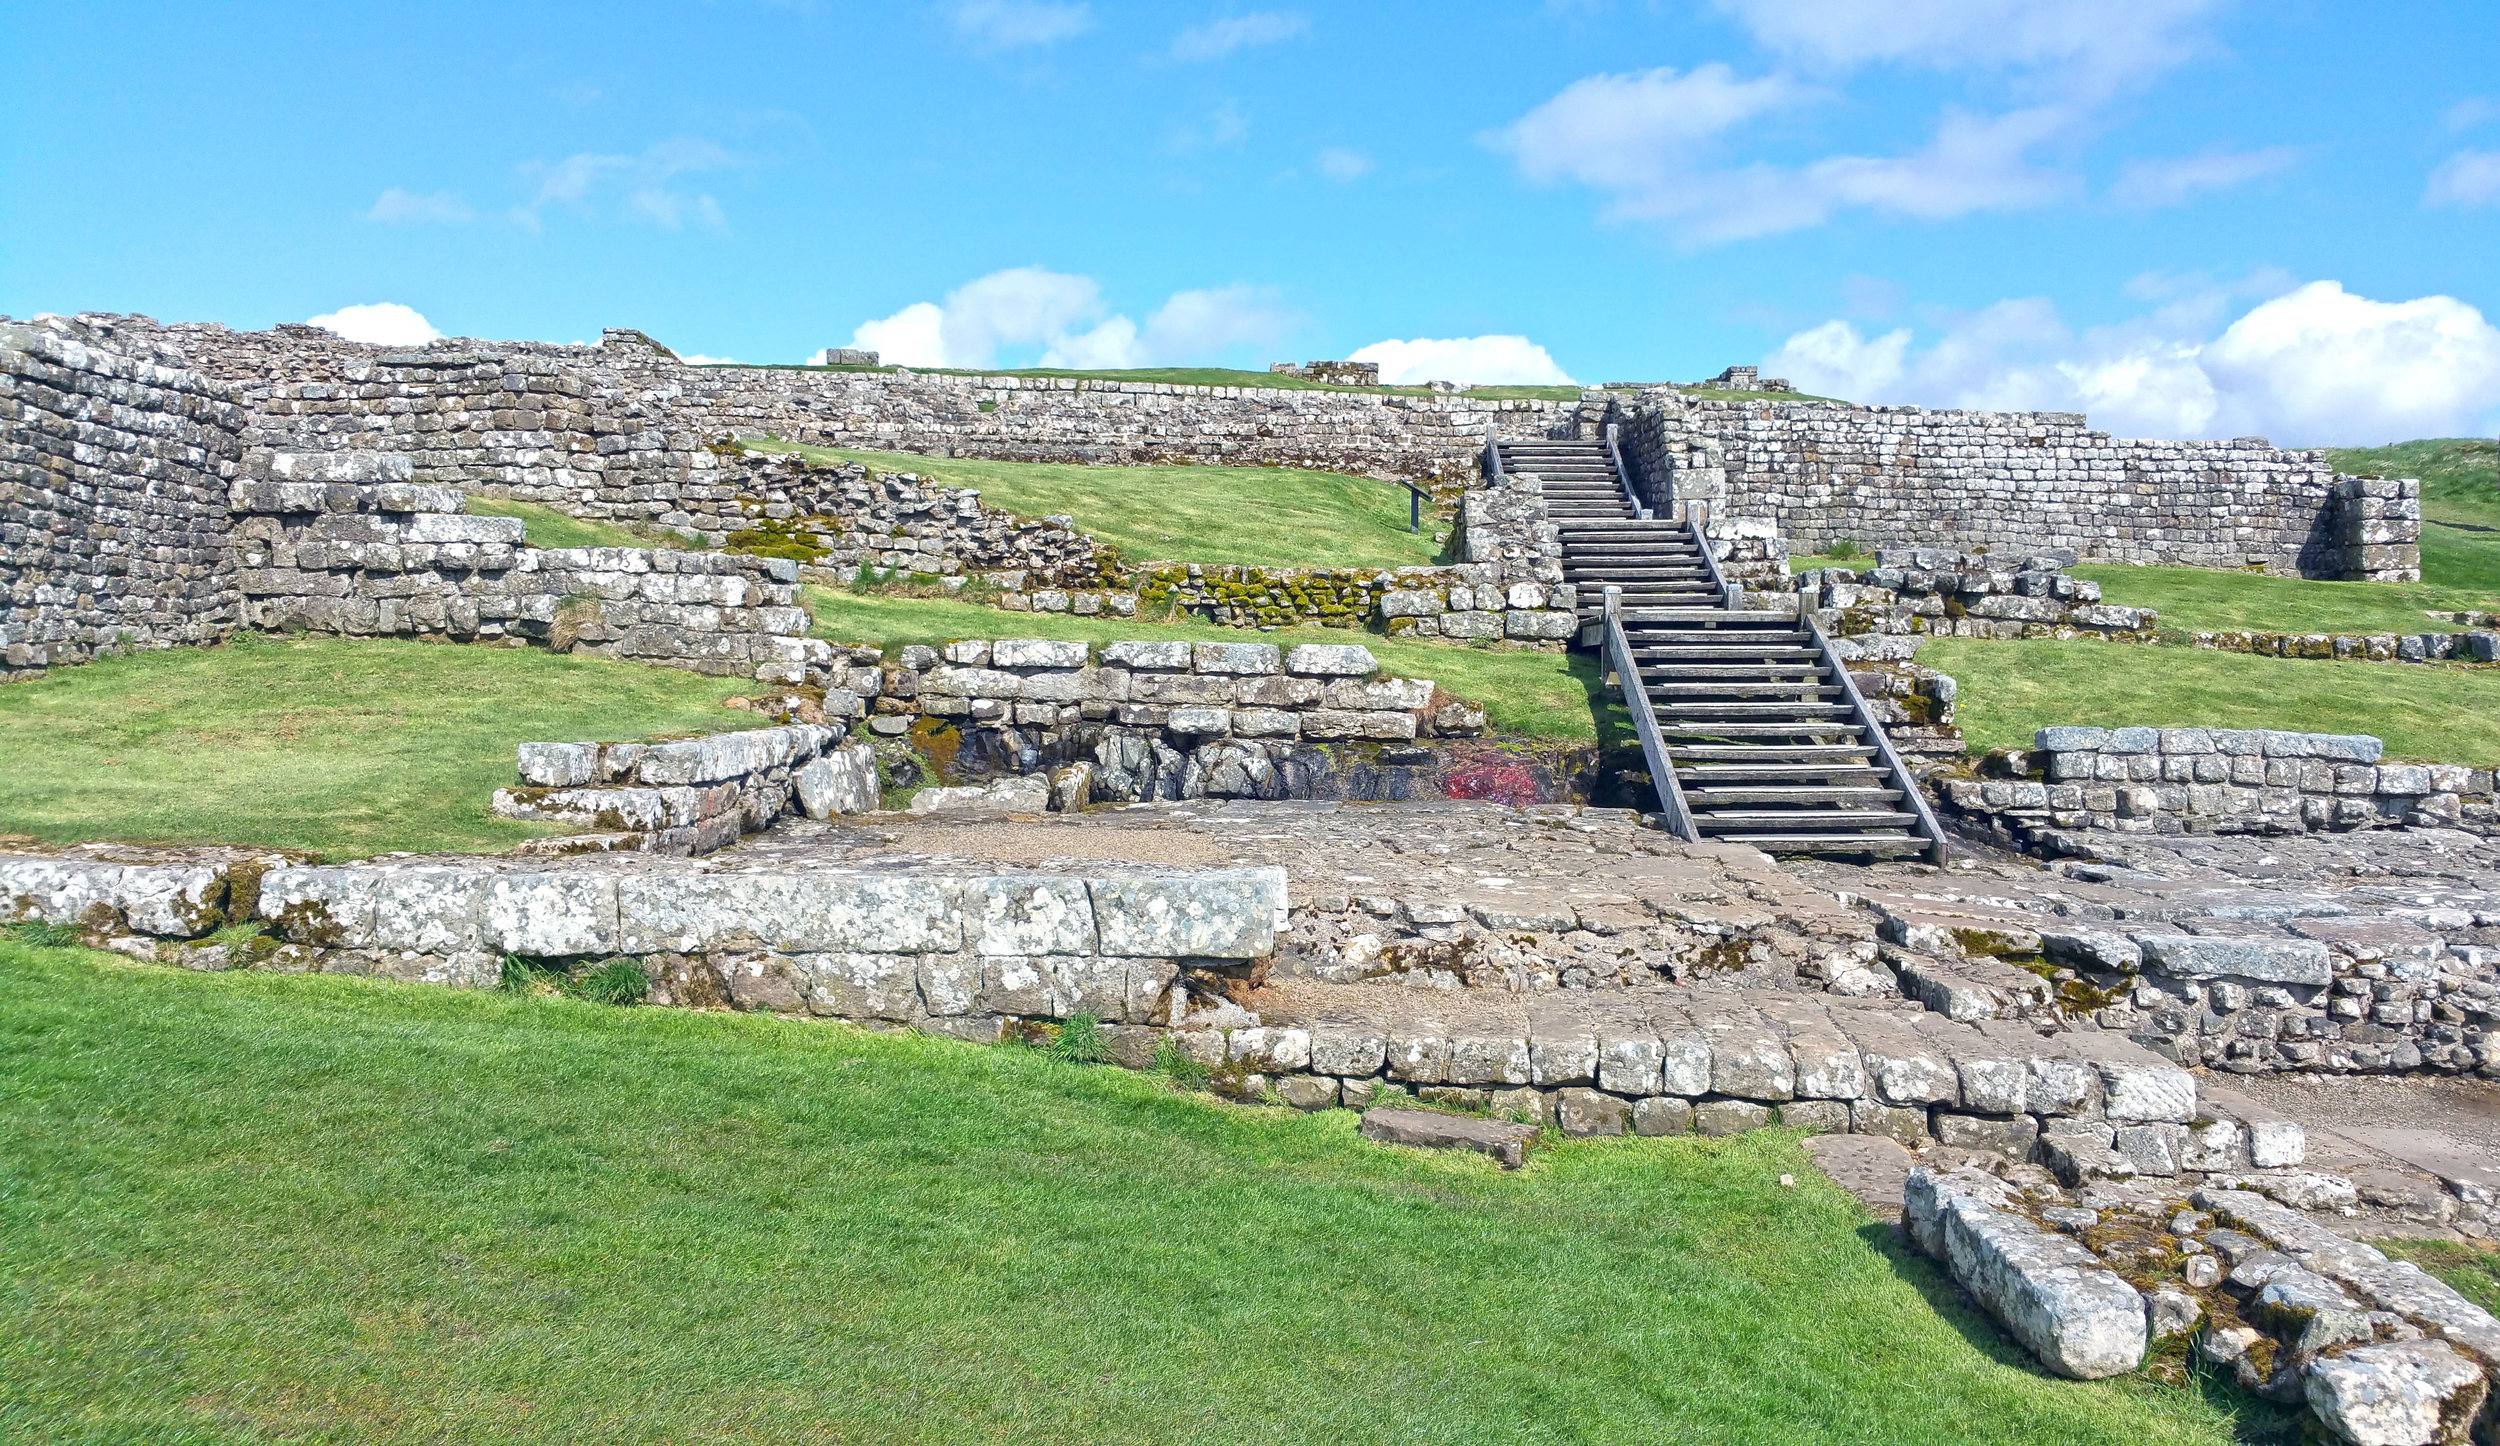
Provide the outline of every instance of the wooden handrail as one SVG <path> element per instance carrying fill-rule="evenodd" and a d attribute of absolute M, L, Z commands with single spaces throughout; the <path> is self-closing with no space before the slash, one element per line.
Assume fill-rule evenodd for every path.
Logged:
<path fill-rule="evenodd" d="M 1602 615 L 1607 665 L 1615 674 L 1651 772 L 1653 783 L 1669 833 L 1685 841 L 1699 841 L 1698 833 L 1656 723 L 1653 710 L 1619 617 L 1621 590 L 1619 584 L 1604 587 Z"/>
<path fill-rule="evenodd" d="M 1716 559 L 1705 530 L 1708 514 L 1708 502 L 1697 499 L 1684 505 L 1685 519 L 1706 569 L 1711 585 L 1720 595 L 1721 607 L 1728 611 L 1740 610 L 1743 587 L 1728 582 Z"/>
<path fill-rule="evenodd" d="M 1948 854 L 1943 831 L 1926 799 L 1889 740 L 1888 733 L 1872 715 L 1869 706 L 1811 610 L 1804 609 L 1802 596 L 1799 622 L 1825 664 L 1830 667 L 1857 722 L 1877 749 L 1878 755 L 1894 783 L 1910 803 L 1929 846 L 1928 861 L 1940 867 L 1947 862 Z"/>

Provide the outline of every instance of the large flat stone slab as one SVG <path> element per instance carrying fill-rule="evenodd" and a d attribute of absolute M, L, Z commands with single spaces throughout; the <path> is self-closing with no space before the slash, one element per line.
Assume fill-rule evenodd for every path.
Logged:
<path fill-rule="evenodd" d="M 1425 1148 L 1465 1150 L 1488 1155 L 1509 1170 L 1523 1166 L 1527 1149 L 1538 1133 L 1535 1126 L 1422 1110 L 1383 1108 L 1365 1113 L 1359 1130 L 1364 1137 L 1378 1142 Z"/>

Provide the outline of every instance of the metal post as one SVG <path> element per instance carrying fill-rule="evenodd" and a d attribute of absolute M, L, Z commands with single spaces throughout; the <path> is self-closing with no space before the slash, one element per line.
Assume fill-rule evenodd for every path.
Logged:
<path fill-rule="evenodd" d="M 1410 534 L 1420 534 L 1420 506 L 1422 495 L 1420 491 L 1410 486 Z"/>

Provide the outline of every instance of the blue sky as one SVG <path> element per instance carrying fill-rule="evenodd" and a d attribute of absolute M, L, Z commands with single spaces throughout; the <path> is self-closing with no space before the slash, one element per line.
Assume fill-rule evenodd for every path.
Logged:
<path fill-rule="evenodd" d="M 688 354 L 787 362 L 858 337 L 920 364 L 1248 364 L 1369 352 L 1415 379 L 1689 380 L 1746 361 L 1857 400 L 2086 409 L 2121 432 L 2359 443 L 2500 424 L 2500 6 L 2147 0 L 1719 0 L 1695 4 L 1133 5 L 1087 0 L 457 6 L 38 5 L 0 5 L 0 312 L 125 310 L 253 328 L 385 304 L 448 334 L 570 341 L 636 325 Z M 353 329 L 407 317 L 354 310 Z"/>

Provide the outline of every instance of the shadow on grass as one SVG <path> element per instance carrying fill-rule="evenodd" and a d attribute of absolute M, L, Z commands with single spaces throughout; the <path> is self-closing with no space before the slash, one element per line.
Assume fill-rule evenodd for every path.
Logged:
<path fill-rule="evenodd" d="M 1899 1225 L 1879 1220 L 1863 1224 L 1856 1233 L 1874 1252 L 1977 1352 L 1998 1364 L 2044 1379 L 2064 1379 L 2042 1367 L 2028 1350 L 2010 1338 L 1938 1264 L 1913 1248 Z M 2240 1389 L 2229 1370 L 2211 1365 L 2192 1351 L 2187 1354 L 2188 1380 L 2184 1385 L 2169 1385 L 2141 1375 L 2119 1378 L 2109 1383 L 2113 1388 L 2146 1393 L 2187 1392 L 2232 1421 L 2232 1440 L 2255 1446 L 2302 1446 L 2308 1412 L 2269 1402 Z"/>

